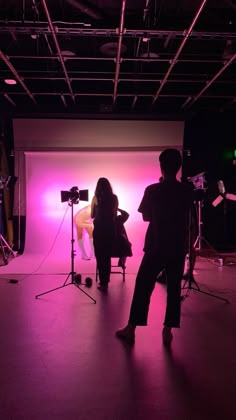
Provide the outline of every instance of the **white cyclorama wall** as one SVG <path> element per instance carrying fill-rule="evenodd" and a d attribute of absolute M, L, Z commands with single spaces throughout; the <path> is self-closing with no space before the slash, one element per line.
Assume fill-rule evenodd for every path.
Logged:
<path fill-rule="evenodd" d="M 63 221 L 68 204 L 60 202 L 60 191 L 76 186 L 80 189 L 89 189 L 89 201 L 91 201 L 97 180 L 101 176 L 107 177 L 111 181 L 114 191 L 118 196 L 120 207 L 128 211 L 130 216 L 126 224 L 128 235 L 133 245 L 134 256 L 142 252 L 144 238 L 147 226 L 142 220 L 141 214 L 136 212 L 144 191 L 147 185 L 158 181 L 160 174 L 158 159 L 160 151 L 168 147 L 174 147 L 182 149 L 184 124 L 181 122 L 131 121 L 71 120 L 14 120 L 14 135 L 16 158 L 16 174 L 19 178 L 21 195 L 15 206 L 15 214 L 26 215 L 26 239 L 25 252 L 32 254 L 36 252 L 46 256 L 57 235 L 53 252 L 63 258 L 69 258 L 71 232 L 70 207 Z M 74 206 L 74 213 L 88 203 L 82 202 Z"/>
<path fill-rule="evenodd" d="M 16 150 L 24 150 L 56 148 L 64 149 L 77 147 L 82 148 L 99 148 L 103 147 L 108 148 L 115 148 L 119 147 L 123 148 L 132 147 L 154 147 L 159 148 L 172 147 L 182 147 L 184 130 L 184 122 L 180 121 L 157 121 L 105 120 L 66 120 L 44 119 L 16 119 L 13 121 L 14 135 L 14 144 Z"/>

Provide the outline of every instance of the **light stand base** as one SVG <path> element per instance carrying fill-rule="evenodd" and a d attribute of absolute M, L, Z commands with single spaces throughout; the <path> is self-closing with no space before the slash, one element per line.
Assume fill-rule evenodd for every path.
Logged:
<path fill-rule="evenodd" d="M 8 263 L 8 259 L 9 255 L 15 257 L 16 254 L 3 236 L 4 235 L 0 234 L 0 249 L 2 253 L 3 259 L 4 264 L 7 265 Z"/>
<path fill-rule="evenodd" d="M 209 251 L 210 251 L 215 254 L 217 254 L 216 250 L 213 247 L 204 237 L 199 235 L 196 239 L 194 245 L 195 250 L 198 251 L 203 251 L 204 253 L 204 249 L 202 247 L 203 244 L 205 244 L 207 248 L 205 249 Z"/>
<path fill-rule="evenodd" d="M 71 270 L 68 275 L 63 285 L 60 286 L 47 291 L 42 293 L 35 296 L 36 299 L 41 296 L 49 293 L 63 288 L 70 285 L 74 285 L 81 291 L 86 295 L 95 303 L 97 301 L 86 292 L 77 284 L 79 283 L 78 279 L 81 279 L 81 275 L 76 275 L 75 271 L 74 270 L 74 260 L 75 256 L 74 243 L 75 242 L 74 238 L 73 221 L 74 223 L 73 207 L 74 203 L 73 199 L 70 199 L 68 204 L 71 208 Z M 67 282 L 69 278 L 71 278 L 71 282 Z M 75 202 L 78 203 L 78 201 Z"/>
<path fill-rule="evenodd" d="M 189 274 L 189 277 L 185 282 L 181 290 L 186 290 L 186 294 L 183 296 L 181 296 L 181 301 L 183 302 L 189 295 L 191 291 L 192 290 L 209 296 L 225 301 L 226 303 L 230 303 L 228 299 L 224 298 L 214 294 L 208 292 L 202 291 L 194 278 L 195 277 L 191 274 Z M 193 283 L 196 286 L 192 286 Z M 187 287 L 186 285 L 187 282 Z"/>
<path fill-rule="evenodd" d="M 42 293 L 35 296 L 36 299 L 39 298 L 39 297 L 52 292 L 63 288 L 67 286 L 72 285 L 76 286 L 79 290 L 89 297 L 95 304 L 96 302 L 96 300 L 86 292 L 79 286 L 75 280 L 76 273 L 74 272 L 70 272 L 67 277 L 63 285 L 62 285 L 58 287 L 54 288 Z M 67 282 L 70 277 L 71 277 L 71 281 L 69 282 Z"/>

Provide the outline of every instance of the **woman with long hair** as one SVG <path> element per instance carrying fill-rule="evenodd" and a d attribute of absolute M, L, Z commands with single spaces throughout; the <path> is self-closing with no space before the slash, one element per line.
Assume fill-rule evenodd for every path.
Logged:
<path fill-rule="evenodd" d="M 115 223 L 118 206 L 118 198 L 113 192 L 110 182 L 107 178 L 102 177 L 98 179 L 93 199 L 91 205 L 91 215 L 94 225 L 93 235 L 95 258 L 96 256 L 97 268 L 100 282 L 98 288 L 102 291 L 107 291 L 108 285 L 110 279 L 111 263 L 112 245 L 115 239 Z"/>

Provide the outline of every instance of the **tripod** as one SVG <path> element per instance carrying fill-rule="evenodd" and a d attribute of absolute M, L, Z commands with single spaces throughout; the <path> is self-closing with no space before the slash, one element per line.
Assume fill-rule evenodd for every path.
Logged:
<path fill-rule="evenodd" d="M 3 230 L 3 211 L 4 213 L 3 206 L 3 188 L 0 192 L 0 248 L 3 259 L 4 264 L 7 265 L 8 263 L 8 259 L 9 255 L 13 255 L 11 256 L 15 257 L 15 254 L 12 248 L 8 243 L 2 234 Z"/>
<path fill-rule="evenodd" d="M 198 251 L 201 251 L 202 249 L 202 245 L 205 243 L 209 249 L 215 252 L 214 248 L 210 245 L 208 241 L 203 237 L 202 232 L 203 223 L 202 218 L 202 212 L 203 202 L 203 198 L 199 196 L 197 196 L 196 204 L 197 208 L 197 212 L 198 228 L 198 235 L 196 239 L 194 244 L 194 248 Z M 205 190 L 195 190 L 195 192 L 199 192 L 201 193 Z"/>
<path fill-rule="evenodd" d="M 8 263 L 8 257 L 11 253 L 13 257 L 15 257 L 15 253 L 14 252 L 8 243 L 5 239 L 1 233 L 0 236 L 0 247 L 3 258 L 3 261 L 6 266 Z"/>
<path fill-rule="evenodd" d="M 196 291 L 203 294 L 222 300 L 228 303 L 229 303 L 229 300 L 225 298 L 218 296 L 208 292 L 202 291 L 196 281 L 193 275 L 193 268 L 196 255 L 194 258 L 193 253 L 193 249 L 195 249 L 196 240 L 194 243 L 194 245 L 192 245 L 193 241 L 192 240 L 192 212 L 190 209 L 189 218 L 189 228 L 188 245 L 189 267 L 186 280 L 183 286 L 182 285 L 182 290 L 186 290 L 186 294 L 183 296 L 181 296 L 181 301 L 185 300 L 186 297 L 190 294 L 191 290 Z M 201 238 L 201 232 L 200 232 L 197 238 Z"/>
<path fill-rule="evenodd" d="M 182 290 L 186 290 L 186 294 L 183 296 L 181 296 L 181 301 L 185 300 L 189 295 L 191 291 L 191 290 L 196 291 L 203 294 L 219 299 L 224 301 L 229 304 L 229 300 L 227 299 L 202 290 L 201 290 L 194 277 L 193 274 L 189 273 L 188 274 L 187 279 L 182 287 Z M 194 283 L 194 287 L 193 285 Z"/>
<path fill-rule="evenodd" d="M 70 285 L 74 285 L 86 295 L 95 303 L 97 301 L 80 287 L 77 280 L 78 276 L 74 270 L 74 256 L 75 258 L 74 241 L 75 243 L 74 236 L 73 224 L 74 218 L 73 206 L 74 204 L 73 199 L 69 199 L 69 205 L 71 208 L 71 270 L 67 276 L 65 281 L 63 285 L 60 286 L 47 291 L 42 293 L 35 296 L 36 299 L 41 296 L 60 289 Z M 68 280 L 70 277 L 72 281 L 68 282 Z"/>

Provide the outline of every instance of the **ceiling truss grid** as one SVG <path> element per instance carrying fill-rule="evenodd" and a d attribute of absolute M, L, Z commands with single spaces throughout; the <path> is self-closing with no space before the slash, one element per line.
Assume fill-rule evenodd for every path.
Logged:
<path fill-rule="evenodd" d="M 54 0 L 24 1 L 11 0 L 11 5 L 15 3 L 15 9 L 9 6 L 3 8 L 3 18 L 0 22 L 0 73 L 1 79 L 0 102 L 10 112 L 37 112 L 54 108 L 56 112 L 96 112 L 121 113 L 125 112 L 155 115 L 167 114 L 183 118 L 190 112 L 213 111 L 218 112 L 235 110 L 236 84 L 235 62 L 236 56 L 236 10 L 232 8 L 230 2 L 214 0 L 197 0 L 190 3 L 183 0 L 178 4 L 173 0 L 169 0 L 160 4 L 154 0 L 144 0 L 113 2 L 105 0 L 95 1 L 63 0 L 55 7 Z M 15 79 L 16 85 L 5 84 L 7 79 Z"/>

